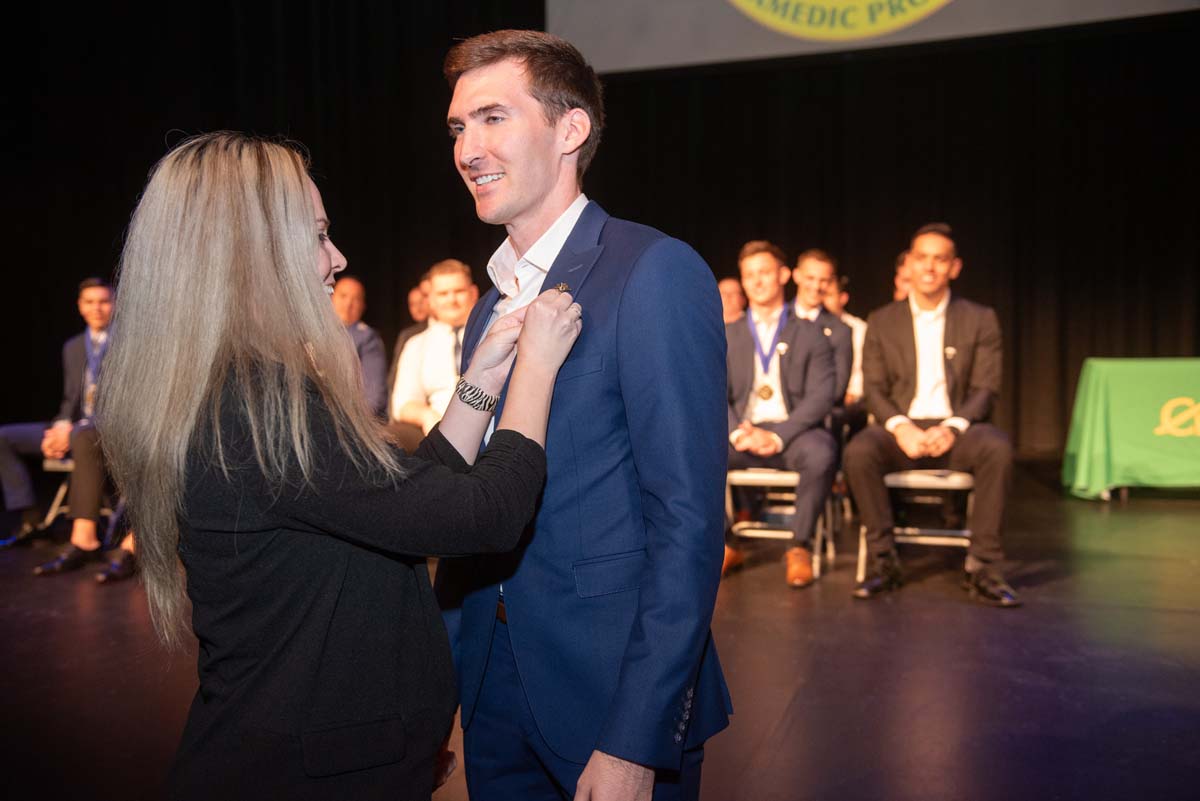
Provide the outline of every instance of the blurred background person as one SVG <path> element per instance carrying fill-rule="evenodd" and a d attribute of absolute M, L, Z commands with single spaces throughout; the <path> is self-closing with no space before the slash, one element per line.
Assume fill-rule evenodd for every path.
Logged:
<path fill-rule="evenodd" d="M 395 379 L 391 389 L 389 409 L 392 428 L 405 450 L 410 450 L 441 418 L 453 393 L 460 368 L 463 329 L 479 295 L 469 266 L 457 259 L 446 259 L 432 266 L 429 271 L 430 290 L 429 301 L 430 316 L 425 329 L 412 337 L 405 345 L 399 359 Z"/>
<path fill-rule="evenodd" d="M 366 309 L 365 288 L 361 281 L 351 276 L 342 276 L 335 283 L 331 297 L 334 311 L 345 326 L 353 342 L 362 367 L 364 394 L 369 407 L 376 415 L 382 415 L 385 409 L 387 390 L 385 383 L 387 365 L 382 338 L 373 328 L 361 320 Z"/>
<path fill-rule="evenodd" d="M 741 318 L 747 305 L 747 301 L 739 279 L 731 277 L 721 278 L 717 285 L 721 298 L 724 324 L 728 324 Z"/>
<path fill-rule="evenodd" d="M 834 358 L 829 339 L 818 325 L 790 314 L 783 295 L 789 276 L 783 252 L 771 242 L 762 240 L 747 242 L 740 252 L 739 265 L 749 306 L 745 320 L 727 324 L 728 468 L 775 468 L 800 472 L 793 518 L 794 536 L 785 556 L 785 580 L 789 587 L 802 588 L 813 583 L 812 540 L 819 513 L 829 492 L 836 469 L 837 442 L 824 425 L 836 399 Z M 743 563 L 744 556 L 736 544 L 727 539 L 722 571 L 723 576 Z"/>
<path fill-rule="evenodd" d="M 825 308 L 851 329 L 852 337 L 852 359 L 849 379 L 844 398 L 845 407 L 849 407 L 861 401 L 863 391 L 862 362 L 862 348 L 867 329 L 867 322 L 846 310 L 850 298 L 848 276 L 835 274 L 834 280 L 830 282 L 824 300 Z"/>
<path fill-rule="evenodd" d="M 908 263 L 909 251 L 906 249 L 898 254 L 895 263 L 895 267 L 893 283 L 893 301 L 899 301 L 907 299 L 911 285 L 910 269 Z"/>
<path fill-rule="evenodd" d="M 836 264 L 832 256 L 820 249 L 809 249 L 799 255 L 792 277 L 797 287 L 795 313 L 797 317 L 814 323 L 828 339 L 833 350 L 835 367 L 835 406 L 841 407 L 849 380 L 853 357 L 852 335 L 850 329 L 827 309 L 824 302 L 830 288 L 836 285 Z"/>

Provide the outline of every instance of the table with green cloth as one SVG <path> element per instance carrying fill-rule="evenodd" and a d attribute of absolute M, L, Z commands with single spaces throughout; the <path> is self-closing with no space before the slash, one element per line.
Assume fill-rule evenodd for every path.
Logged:
<path fill-rule="evenodd" d="M 1109 498 L 1110 489 L 1141 486 L 1167 488 L 1200 487 L 1200 358 L 1165 358 L 1141 359 L 1090 358 L 1085 361 L 1080 375 L 1064 459 L 1062 481 L 1071 493 L 1082 498 Z"/>

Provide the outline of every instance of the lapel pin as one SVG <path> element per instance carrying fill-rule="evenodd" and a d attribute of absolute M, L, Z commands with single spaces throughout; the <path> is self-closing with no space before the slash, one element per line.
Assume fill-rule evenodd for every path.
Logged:
<path fill-rule="evenodd" d="M 556 284 L 554 288 L 561 293 L 571 292 L 571 288 L 566 282 L 561 282 Z"/>
<path fill-rule="evenodd" d="M 776 347 L 776 352 L 781 355 L 785 355 L 788 351 L 788 344 L 785 342 L 779 342 Z"/>
<path fill-rule="evenodd" d="M 826 337 L 830 337 L 832 333 L 831 329 L 829 327 L 825 327 L 824 329 L 823 327 L 823 332 Z"/>
<path fill-rule="evenodd" d="M 955 358 L 957 351 L 953 346 L 947 346 L 944 350 L 945 357 L 947 360 L 951 360 Z"/>

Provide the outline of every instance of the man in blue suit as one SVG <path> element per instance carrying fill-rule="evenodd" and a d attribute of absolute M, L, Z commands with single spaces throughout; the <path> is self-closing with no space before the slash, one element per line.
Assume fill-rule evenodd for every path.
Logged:
<path fill-rule="evenodd" d="M 696 799 L 705 740 L 727 726 L 731 705 L 709 628 L 722 563 L 723 493 L 727 446 L 724 425 L 725 345 L 719 296 L 711 270 L 690 247 L 648 227 L 612 218 L 581 192 L 581 179 L 599 143 L 604 114 L 599 80 L 574 47 L 558 37 L 531 31 L 502 31 L 463 41 L 449 52 L 444 70 L 453 90 L 448 116 L 455 161 L 483 222 L 505 225 L 508 236 L 487 265 L 495 286 L 475 306 L 464 337 L 464 365 L 492 321 L 554 288 L 571 293 L 583 308 L 583 332 L 558 373 L 547 437 L 548 479 L 536 518 L 520 548 L 510 556 L 442 561 L 436 575 L 458 668 L 468 790 L 478 799 Z"/>

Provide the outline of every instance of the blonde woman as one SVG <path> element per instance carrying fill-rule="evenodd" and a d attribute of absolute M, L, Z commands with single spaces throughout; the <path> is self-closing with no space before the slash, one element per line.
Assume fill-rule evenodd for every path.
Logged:
<path fill-rule="evenodd" d="M 442 421 L 410 458 L 390 443 L 362 400 L 358 361 L 326 294 L 346 260 L 330 239 L 328 217 L 300 153 L 286 145 L 225 131 L 196 137 L 178 146 L 155 167 L 132 220 L 122 258 L 113 331 L 98 415 L 102 440 L 117 482 L 127 498 L 155 627 L 168 646 L 181 643 L 187 591 L 199 648 L 199 684 L 170 780 L 172 798 L 429 799 L 438 745 L 449 730 L 456 701 L 449 648 L 423 557 L 514 549 L 544 481 L 546 421 L 556 372 L 580 331 L 580 309 L 565 292 L 548 291 L 522 314 L 499 319 L 484 339 Z M 512 374 L 502 415 L 486 449 L 475 457 L 510 367 Z"/>

